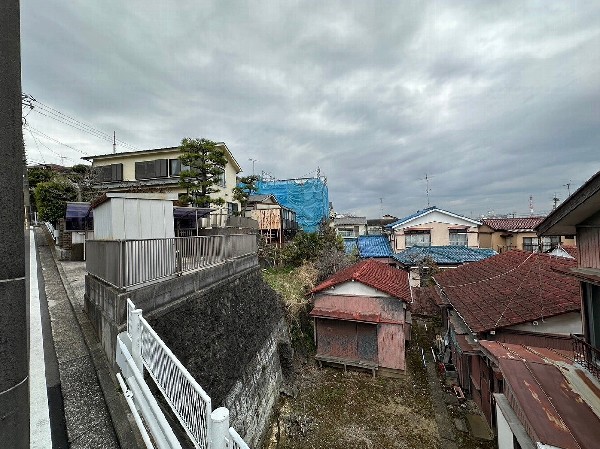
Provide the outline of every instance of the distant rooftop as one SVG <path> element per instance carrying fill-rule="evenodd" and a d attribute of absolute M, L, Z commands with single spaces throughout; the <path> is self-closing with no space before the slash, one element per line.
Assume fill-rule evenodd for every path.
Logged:
<path fill-rule="evenodd" d="M 366 235 L 364 236 L 359 236 L 356 244 L 358 248 L 359 256 L 364 259 L 369 258 L 378 258 L 391 257 L 393 254 L 388 238 L 386 236 L 378 235 Z"/>
<path fill-rule="evenodd" d="M 535 227 L 544 220 L 544 216 L 538 216 L 534 217 L 526 217 L 504 218 L 487 218 L 482 220 L 483 224 L 488 226 L 496 231 L 521 232 L 528 231 L 533 232 Z"/>
<path fill-rule="evenodd" d="M 431 206 L 400 219 L 386 226 L 388 228 L 394 228 L 399 227 L 415 219 L 420 217 L 437 211 L 443 214 L 471 222 L 474 225 L 480 225 L 480 222 L 467 217 L 444 210 L 435 206 Z"/>
<path fill-rule="evenodd" d="M 394 259 L 404 265 L 411 266 L 417 264 L 425 258 L 431 258 L 437 265 L 454 265 L 478 261 L 488 258 L 497 254 L 495 250 L 484 248 L 475 248 L 464 246 L 414 246 L 393 255 Z"/>

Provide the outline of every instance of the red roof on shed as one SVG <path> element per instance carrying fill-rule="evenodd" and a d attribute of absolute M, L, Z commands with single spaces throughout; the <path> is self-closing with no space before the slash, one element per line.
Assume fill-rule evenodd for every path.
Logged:
<path fill-rule="evenodd" d="M 556 270 L 567 270 L 577 266 L 576 260 L 539 253 L 531 253 L 513 250 L 478 262 L 474 262 L 436 275 L 435 279 L 446 294 L 447 298 L 473 332 L 480 332 L 527 322 L 580 310 L 579 282 L 562 274 Z"/>
<path fill-rule="evenodd" d="M 403 300 L 409 302 L 411 298 L 409 283 L 407 273 L 372 259 L 368 259 L 359 262 L 335 274 L 314 288 L 310 293 L 317 293 L 343 283 L 355 281 L 381 291 L 389 295 Z"/>

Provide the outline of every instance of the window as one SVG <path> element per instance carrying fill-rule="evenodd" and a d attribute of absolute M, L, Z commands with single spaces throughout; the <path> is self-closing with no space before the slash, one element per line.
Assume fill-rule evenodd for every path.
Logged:
<path fill-rule="evenodd" d="M 560 242 L 560 236 L 550 236 L 546 237 L 542 237 L 542 252 L 547 252 L 552 250 L 559 246 Z"/>
<path fill-rule="evenodd" d="M 536 237 L 523 237 L 523 250 L 531 252 L 540 252 L 538 251 L 546 252 L 550 251 L 555 248 L 560 244 L 560 236 L 549 236 L 547 237 L 542 237 L 540 241 L 540 239 Z"/>
<path fill-rule="evenodd" d="M 225 188 L 226 186 L 225 170 L 224 167 L 220 167 L 221 171 L 222 170 L 220 174 L 218 176 L 217 174 L 215 185 L 219 186 L 220 187 Z"/>
<path fill-rule="evenodd" d="M 140 179 L 148 179 L 166 177 L 168 176 L 168 159 L 156 159 L 158 160 L 135 162 L 135 178 L 139 180 Z"/>
<path fill-rule="evenodd" d="M 238 203 L 229 202 L 227 203 L 228 211 L 228 215 L 237 215 L 239 212 L 239 207 Z"/>
<path fill-rule="evenodd" d="M 431 246 L 431 236 L 429 230 L 414 230 L 412 231 L 405 231 L 405 247 L 420 246 Z"/>
<path fill-rule="evenodd" d="M 583 282 L 582 285 L 584 305 L 584 316 L 585 318 L 584 329 L 586 333 L 587 341 L 590 345 L 597 349 L 600 349 L 600 286 L 585 282 Z M 599 361 L 594 360 L 598 363 Z"/>
<path fill-rule="evenodd" d="M 99 182 L 104 182 L 123 181 L 123 166 L 120 162 L 119 164 L 112 164 L 104 166 L 97 167 L 96 172 L 96 177 Z"/>
<path fill-rule="evenodd" d="M 468 237 L 466 229 L 449 229 L 449 244 L 455 246 L 468 246 Z"/>
<path fill-rule="evenodd" d="M 534 252 L 538 252 L 539 250 L 539 239 L 536 237 L 524 237 L 523 240 L 523 250 L 525 251 Z"/>
<path fill-rule="evenodd" d="M 337 233 L 343 238 L 354 237 L 358 236 L 353 227 L 348 227 L 346 228 L 338 228 Z"/>

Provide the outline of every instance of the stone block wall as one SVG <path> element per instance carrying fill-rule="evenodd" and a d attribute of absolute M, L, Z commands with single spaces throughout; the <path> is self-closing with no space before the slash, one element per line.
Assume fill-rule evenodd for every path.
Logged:
<path fill-rule="evenodd" d="M 286 355 L 280 355 L 281 348 L 291 350 L 288 332 L 279 297 L 264 281 L 255 256 L 226 262 L 192 274 L 171 279 L 128 292 L 120 291 L 90 275 L 86 276 L 85 310 L 96 329 L 105 352 L 115 368 L 116 335 L 126 327 L 126 298 L 130 297 L 158 334 L 212 399 L 213 410 L 222 405 L 230 408 L 230 423 L 252 447 L 258 447 L 266 432 L 283 380 L 280 358 L 288 363 Z M 290 367 L 284 366 L 283 372 L 290 372 Z"/>
<path fill-rule="evenodd" d="M 231 423 L 245 440 L 253 447 L 258 447 L 265 433 L 283 381 L 278 346 L 290 343 L 280 302 L 275 292 L 262 280 L 261 270 L 257 268 L 220 282 L 187 300 L 175 309 L 151 319 L 151 325 L 186 367 L 211 398 L 213 407 L 225 406 L 230 409 Z"/>

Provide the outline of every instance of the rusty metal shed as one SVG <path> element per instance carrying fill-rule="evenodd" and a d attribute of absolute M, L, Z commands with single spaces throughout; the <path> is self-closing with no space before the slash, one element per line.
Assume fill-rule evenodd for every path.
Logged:
<path fill-rule="evenodd" d="M 359 263 L 335 275 L 313 290 L 314 295 L 314 307 L 310 314 L 315 319 L 315 340 L 317 347 L 316 360 L 323 362 L 332 362 L 344 365 L 356 366 L 376 370 L 383 374 L 393 374 L 405 371 L 405 341 L 409 326 L 406 319 L 406 304 L 410 299 L 407 275 L 401 271 L 371 259 Z"/>

